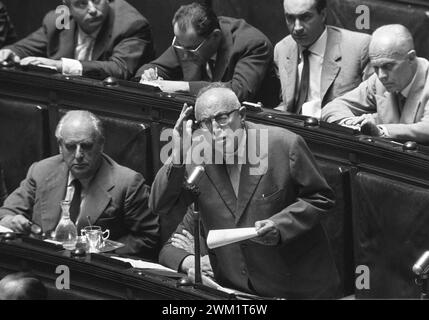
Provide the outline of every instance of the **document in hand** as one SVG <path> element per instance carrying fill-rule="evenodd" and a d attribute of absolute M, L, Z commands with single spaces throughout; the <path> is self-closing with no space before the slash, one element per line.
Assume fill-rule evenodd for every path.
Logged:
<path fill-rule="evenodd" d="M 210 249 L 212 249 L 234 243 L 252 238 L 257 237 L 257 233 L 256 228 L 252 227 L 250 228 L 223 229 L 217 230 L 210 230 L 207 237 L 207 244 Z"/>

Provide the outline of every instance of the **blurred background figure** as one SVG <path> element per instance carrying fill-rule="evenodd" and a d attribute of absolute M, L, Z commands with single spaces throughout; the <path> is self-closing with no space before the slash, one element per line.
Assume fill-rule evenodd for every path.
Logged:
<path fill-rule="evenodd" d="M 6 45 L 8 45 L 16 41 L 17 39 L 15 31 L 7 12 L 5 5 L 1 2 L 0 3 L 0 48 Z"/>
<path fill-rule="evenodd" d="M 38 279 L 32 275 L 28 273 L 19 272 L 21 273 L 16 273 L 5 276 L 0 282 L 0 300 L 47 300 L 47 290 L 43 283 Z"/>

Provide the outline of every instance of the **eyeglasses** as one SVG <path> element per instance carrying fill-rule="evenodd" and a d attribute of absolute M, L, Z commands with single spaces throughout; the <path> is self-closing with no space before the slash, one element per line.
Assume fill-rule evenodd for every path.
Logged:
<path fill-rule="evenodd" d="M 173 39 L 172 44 L 172 46 L 176 49 L 183 51 L 185 51 L 194 54 L 198 52 L 205 43 L 206 42 L 208 38 L 205 38 L 197 47 L 193 49 L 189 49 L 183 46 L 176 44 L 176 35 Z"/>
<path fill-rule="evenodd" d="M 230 120 L 230 115 L 234 113 L 239 111 L 239 109 L 235 109 L 229 112 L 220 113 L 212 117 L 195 122 L 197 126 L 202 129 L 207 129 L 211 131 L 212 127 L 213 119 L 219 126 L 223 127 L 229 124 Z"/>

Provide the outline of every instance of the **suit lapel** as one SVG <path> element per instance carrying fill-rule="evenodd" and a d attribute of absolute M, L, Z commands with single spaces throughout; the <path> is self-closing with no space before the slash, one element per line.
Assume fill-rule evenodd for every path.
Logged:
<path fill-rule="evenodd" d="M 251 170 L 252 168 L 256 169 L 263 164 L 264 157 L 269 156 L 261 154 L 261 150 L 260 147 L 262 142 L 268 143 L 268 141 L 261 141 L 261 133 L 257 126 L 255 126 L 251 123 L 247 123 L 246 159 L 245 164 L 242 165 L 240 179 L 237 203 L 237 207 L 235 216 L 237 224 L 244 212 L 258 185 L 263 175 L 256 174 L 260 170 Z M 259 155 L 259 163 L 250 163 L 249 154 L 255 155 Z M 248 139 L 251 134 L 256 135 L 254 139 Z M 252 145 L 250 150 L 249 143 L 253 144 Z M 250 128 L 252 131 L 250 134 L 249 130 Z"/>
<path fill-rule="evenodd" d="M 87 220 L 87 216 L 89 216 L 92 223 L 96 223 L 96 222 L 100 216 L 105 210 L 111 200 L 111 196 L 108 191 L 114 187 L 114 184 L 111 178 L 112 174 L 111 172 L 112 168 L 110 164 L 103 158 L 101 166 L 93 180 L 89 183 L 88 193 L 86 196 L 84 203 L 81 209 L 81 213 L 79 219 L 77 223 L 78 229 L 80 229 L 88 224 Z"/>
<path fill-rule="evenodd" d="M 382 119 L 381 123 L 386 123 L 384 124 L 393 123 L 399 123 L 400 115 L 395 94 L 387 92 L 385 92 L 383 96 L 376 96 L 377 104 L 377 111 L 379 119 Z"/>
<path fill-rule="evenodd" d="M 401 119 L 400 123 L 416 123 L 416 116 L 419 108 L 421 104 L 421 93 L 425 84 L 425 74 L 427 69 L 424 68 L 418 64 L 416 76 L 410 90 L 404 106 L 403 107 L 403 111 L 401 115 Z"/>
<path fill-rule="evenodd" d="M 110 41 L 109 41 L 112 36 L 114 20 L 115 18 L 115 11 L 111 8 L 110 7 L 109 15 L 107 20 L 100 31 L 95 42 L 92 56 L 92 60 L 99 60 L 105 50 Z"/>
<path fill-rule="evenodd" d="M 320 92 L 321 100 L 322 102 L 328 90 L 333 83 L 337 76 L 340 70 L 341 52 L 340 44 L 341 42 L 341 34 L 335 30 L 328 27 L 327 32 L 327 42 L 322 69 L 322 75 Z"/>
<path fill-rule="evenodd" d="M 217 164 L 211 165 L 206 165 L 205 169 L 208 177 L 226 205 L 233 215 L 235 215 L 237 200 L 228 174 L 225 166 Z"/>
<path fill-rule="evenodd" d="M 248 161 L 242 166 L 241 170 L 240 183 L 237 204 L 237 208 L 235 212 L 235 220 L 236 224 L 237 224 L 244 212 L 258 185 L 262 175 L 251 175 L 250 170 L 251 166 Z"/>
<path fill-rule="evenodd" d="M 55 229 L 61 215 L 61 211 L 60 202 L 64 199 L 66 191 L 66 187 L 68 179 L 68 169 L 65 163 L 62 160 L 56 170 L 54 167 L 53 170 L 50 174 L 45 181 L 45 185 L 41 186 L 40 199 L 42 227 L 44 231 L 50 231 Z"/>
<path fill-rule="evenodd" d="M 75 52 L 75 48 L 77 33 L 77 29 L 76 22 L 72 19 L 70 22 L 70 29 L 65 29 L 60 32 L 59 37 L 58 51 L 57 52 L 53 58 L 55 59 L 59 59 L 63 57 L 65 58 L 69 58 L 74 59 Z"/>
<path fill-rule="evenodd" d="M 281 84 L 285 85 L 284 90 L 284 95 L 286 98 L 285 104 L 286 106 L 286 111 L 294 112 L 293 111 L 295 103 L 295 95 L 297 82 L 298 70 L 298 47 L 295 41 L 292 41 L 292 45 L 286 46 L 285 69 L 286 73 L 285 74 L 287 78 L 284 82 L 283 80 Z"/>

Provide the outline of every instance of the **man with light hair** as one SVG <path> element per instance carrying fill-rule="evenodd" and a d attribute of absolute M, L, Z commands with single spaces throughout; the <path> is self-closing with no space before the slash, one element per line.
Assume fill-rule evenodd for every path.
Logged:
<path fill-rule="evenodd" d="M 416 56 L 413 39 L 409 30 L 401 25 L 395 24 L 383 26 L 374 31 L 369 49 L 370 60 L 375 72 L 371 77 L 357 88 L 334 100 L 323 109 L 322 118 L 326 121 L 359 128 L 362 133 L 374 136 L 390 138 L 404 141 L 411 140 L 423 143 L 429 143 L 429 64 L 428 60 Z"/>
<path fill-rule="evenodd" d="M 21 184 L 6 200 L 0 211 L 0 224 L 17 232 L 28 232 L 31 221 L 41 226 L 44 232 L 54 231 L 61 216 L 60 202 L 66 199 L 71 200 L 70 217 L 79 230 L 91 223 L 110 230 L 110 239 L 126 244 L 116 253 L 137 255 L 149 258 L 154 258 L 159 234 L 158 218 L 148 209 L 149 188 L 141 174 L 120 165 L 103 153 L 104 141 L 105 140 L 100 120 L 93 114 L 87 111 L 70 111 L 60 121 L 56 130 L 56 136 L 59 144 L 60 154 L 33 164 L 30 168 L 26 178 Z"/>
<path fill-rule="evenodd" d="M 153 59 L 154 53 L 151 31 L 148 21 L 133 7 L 124 0 L 62 0 L 67 10 L 58 10 L 49 12 L 44 18 L 42 27 L 25 38 L 0 50 L 0 61 L 9 60 L 24 66 L 28 65 L 49 66 L 66 75 L 91 77 L 102 79 L 112 76 L 122 79 L 127 79 L 131 77 L 140 65 Z"/>

